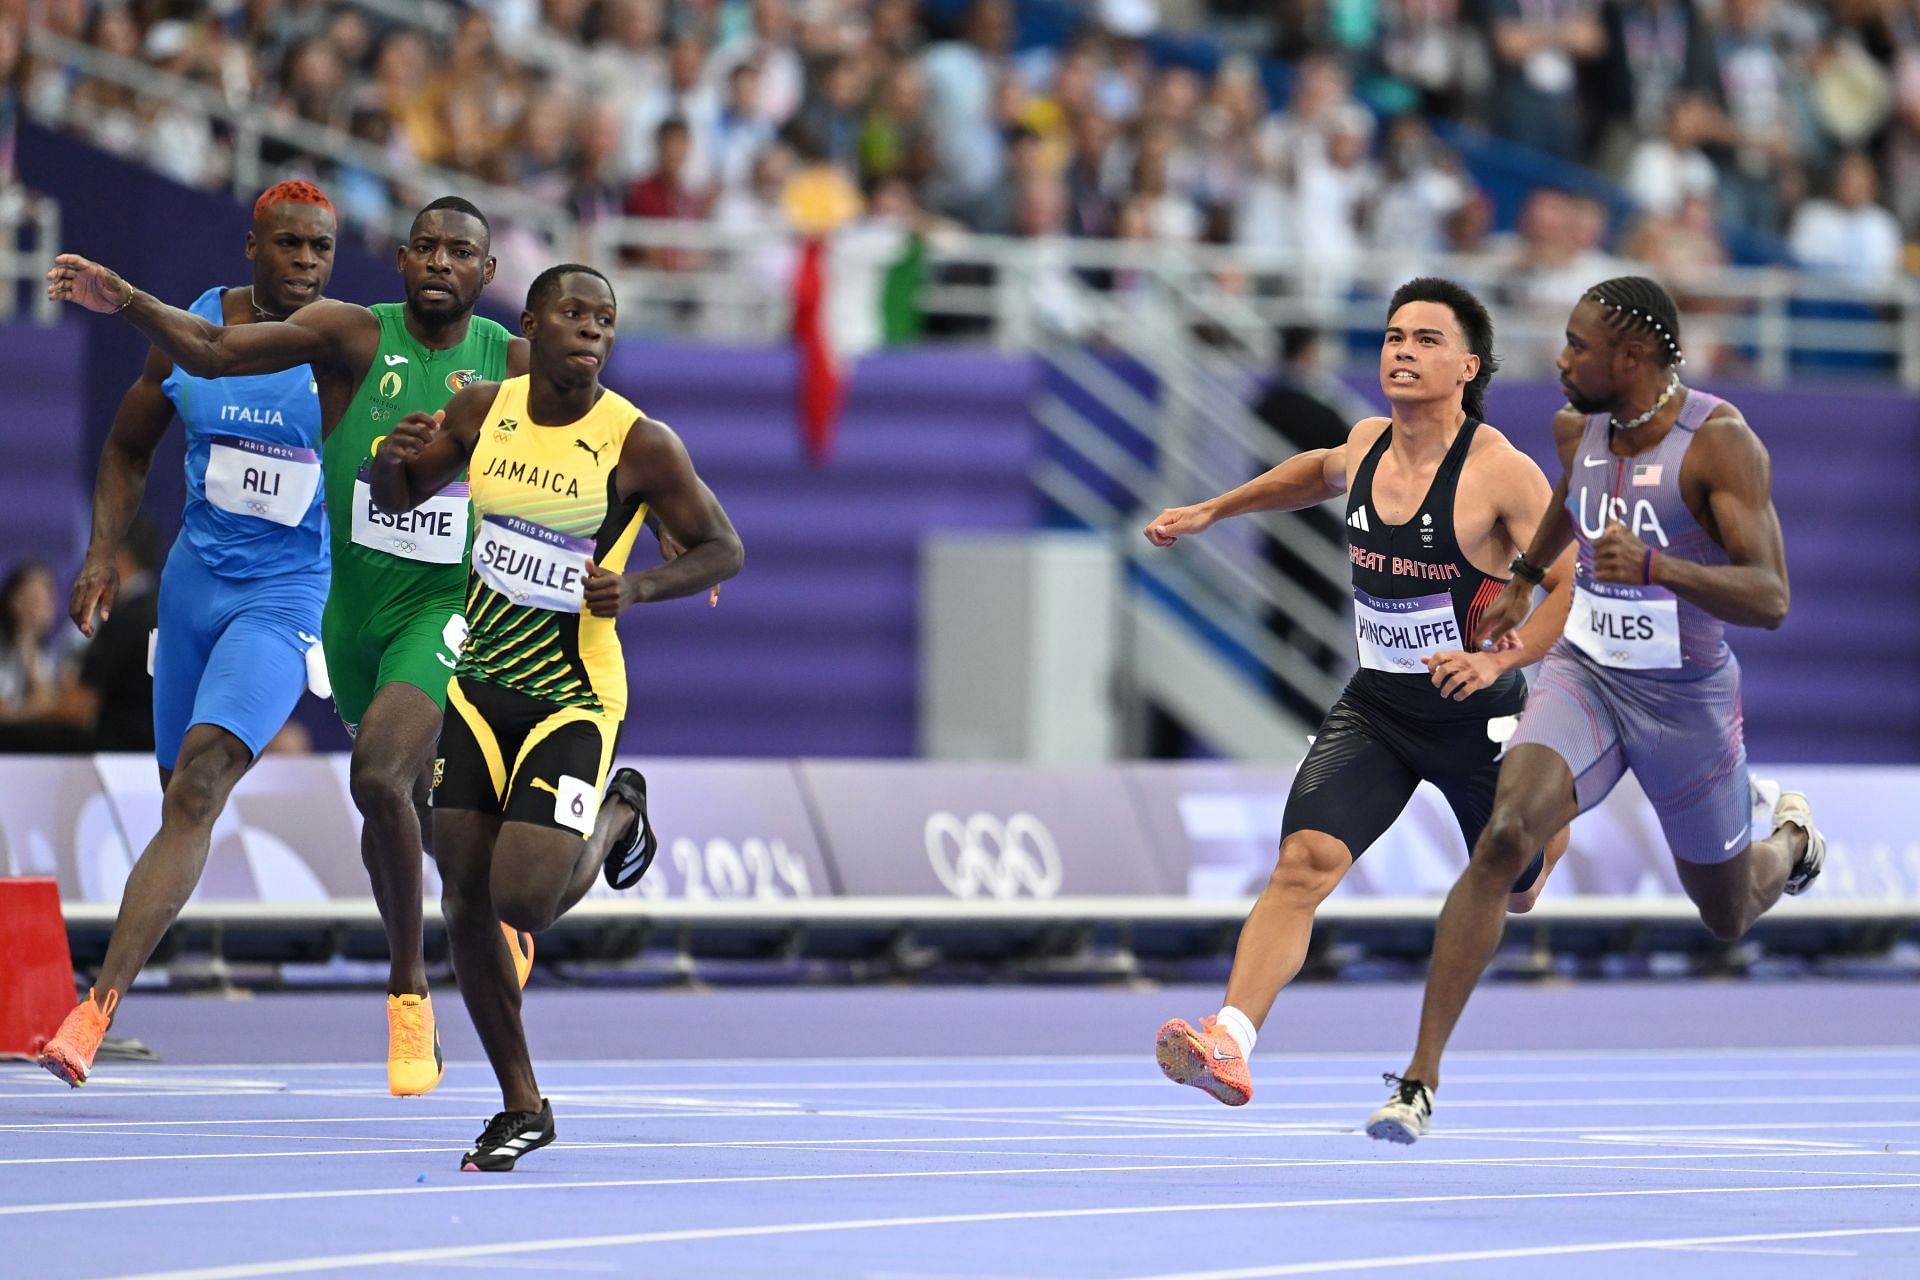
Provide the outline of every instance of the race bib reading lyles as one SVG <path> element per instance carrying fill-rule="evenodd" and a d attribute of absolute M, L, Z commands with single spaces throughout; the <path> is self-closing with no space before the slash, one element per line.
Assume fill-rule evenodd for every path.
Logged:
<path fill-rule="evenodd" d="M 1677 600 L 1663 588 L 1620 586 L 1581 579 L 1575 583 L 1574 598 L 1564 633 L 1566 639 L 1599 664 L 1615 669 L 1634 670 L 1678 669 L 1683 665 L 1678 629 Z"/>

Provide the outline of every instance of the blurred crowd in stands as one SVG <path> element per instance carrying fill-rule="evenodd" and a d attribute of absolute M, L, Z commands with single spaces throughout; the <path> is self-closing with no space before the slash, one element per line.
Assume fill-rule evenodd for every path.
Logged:
<path fill-rule="evenodd" d="M 347 4 L 308 0 L 33 0 L 34 21 L 58 33 L 201 82 L 236 108 L 325 125 L 377 146 L 401 164 L 430 163 L 530 193 L 589 222 L 617 214 L 702 220 L 759 231 L 782 227 L 795 168 L 829 164 L 856 190 L 911 218 L 1014 236 L 1062 235 L 1285 248 L 1331 266 L 1366 252 L 1477 254 L 1521 268 L 1530 288 L 1563 296 L 1562 280 L 1592 281 L 1626 258 L 1649 264 L 1682 289 L 1729 260 L 1728 229 L 1762 234 L 1805 267 L 1869 286 L 1901 271 L 1906 242 L 1920 240 L 1920 0 L 1027 0 L 1064 33 L 1056 43 L 1021 46 L 1012 0 L 473 0 Z M 18 29 L 0 34 L 7 115 L 24 102 L 190 183 L 219 184 L 232 162 L 227 128 L 183 103 L 109 84 L 23 54 Z M 1511 229 L 1496 231 L 1491 202 L 1443 137 L 1453 124 L 1476 128 L 1596 170 L 1629 193 L 1638 212 L 1625 218 L 1574 186 L 1536 190 Z M 366 168 L 313 165 L 349 219 L 369 228 L 421 196 Z"/>

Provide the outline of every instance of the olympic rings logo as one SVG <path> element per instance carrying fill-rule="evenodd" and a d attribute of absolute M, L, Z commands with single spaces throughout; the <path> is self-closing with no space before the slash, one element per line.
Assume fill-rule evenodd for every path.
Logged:
<path fill-rule="evenodd" d="M 1056 842 L 1043 823 L 1031 813 L 1015 812 L 1004 823 L 993 815 L 978 811 L 963 821 L 954 812 L 937 811 L 928 817 L 924 826 L 924 841 L 929 863 L 944 887 L 957 898 L 969 899 L 984 896 L 1005 900 L 1026 894 L 1039 900 L 1058 895 L 1065 871 Z"/>

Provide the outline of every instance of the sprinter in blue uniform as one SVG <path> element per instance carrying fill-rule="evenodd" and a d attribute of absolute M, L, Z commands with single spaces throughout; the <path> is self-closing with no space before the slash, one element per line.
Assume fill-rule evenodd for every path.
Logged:
<path fill-rule="evenodd" d="M 118 1001 L 191 894 L 203 870 L 215 821 L 235 784 L 286 721 L 307 681 L 307 653 L 317 643 L 330 573 L 320 465 L 321 406 L 311 368 L 208 380 L 182 373 L 155 350 L 116 414 L 97 474 L 90 544 L 70 599 L 70 615 L 86 635 L 111 611 L 118 591 L 115 551 L 138 507 L 153 454 L 176 411 L 187 432 L 187 495 L 182 527 L 162 574 L 157 632 L 152 653 L 156 750 L 164 793 L 161 828 L 132 869 L 96 988 L 68 1015 L 38 1061 L 74 1087 L 85 1081 Z M 245 251 L 254 268 L 250 286 L 210 289 L 193 304 L 194 313 L 223 326 L 283 319 L 322 296 L 332 270 L 336 230 L 333 206 L 317 187 L 294 180 L 273 186 L 257 201 Z"/>

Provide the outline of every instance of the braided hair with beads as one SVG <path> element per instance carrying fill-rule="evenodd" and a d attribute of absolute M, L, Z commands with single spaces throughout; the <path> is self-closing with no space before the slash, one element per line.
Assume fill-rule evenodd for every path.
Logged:
<path fill-rule="evenodd" d="M 1584 297 L 1604 307 L 1606 321 L 1618 338 L 1641 333 L 1654 340 L 1663 367 L 1672 368 L 1685 362 L 1680 343 L 1680 325 L 1675 302 L 1664 286 L 1648 277 L 1626 276 L 1606 280 L 1588 290 Z"/>

